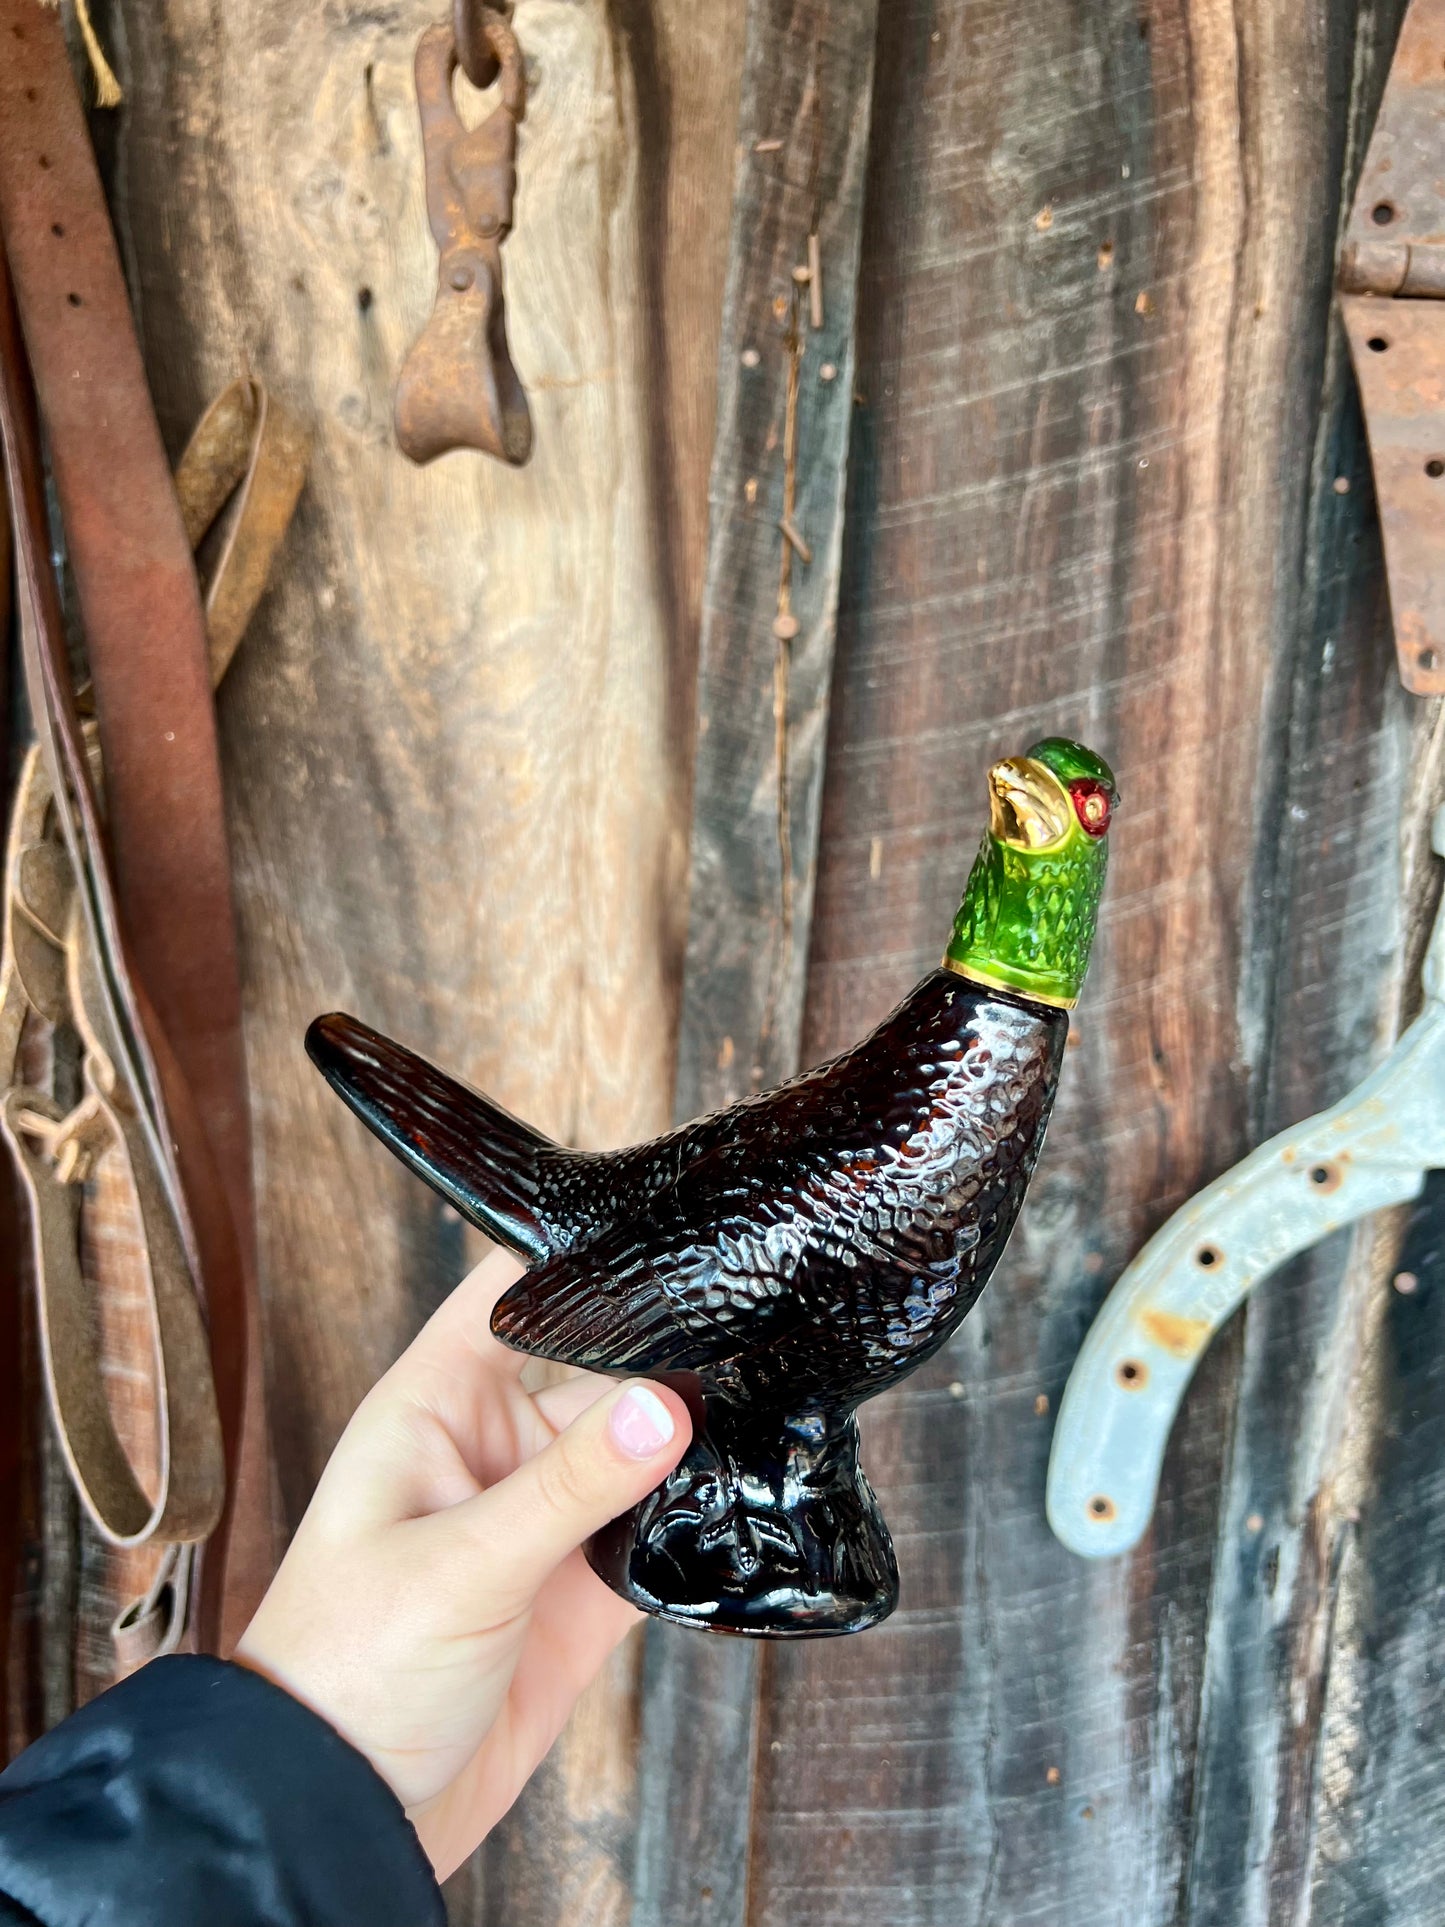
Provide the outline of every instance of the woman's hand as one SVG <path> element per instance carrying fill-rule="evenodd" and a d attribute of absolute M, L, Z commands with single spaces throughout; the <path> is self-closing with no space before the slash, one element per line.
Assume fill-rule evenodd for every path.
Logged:
<path fill-rule="evenodd" d="M 586 1373 L 530 1396 L 520 1384 L 523 1361 L 489 1333 L 491 1306 L 522 1267 L 496 1252 L 465 1280 L 362 1403 L 335 1450 L 284 1562 L 235 1655 L 317 1711 L 369 1759 L 404 1804 L 440 1879 L 460 1864 L 507 1809 L 553 1742 L 579 1695 L 640 1615 L 594 1576 L 579 1549 L 585 1537 L 647 1495 L 680 1459 L 691 1434 L 686 1405 L 673 1391 L 637 1380 L 622 1384 Z"/>

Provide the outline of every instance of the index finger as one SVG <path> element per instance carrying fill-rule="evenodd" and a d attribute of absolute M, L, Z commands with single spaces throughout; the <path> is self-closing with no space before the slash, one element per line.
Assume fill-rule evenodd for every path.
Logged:
<path fill-rule="evenodd" d="M 505 1249 L 496 1246 L 448 1295 L 393 1367 L 393 1371 L 409 1366 L 455 1370 L 459 1350 L 490 1372 L 517 1378 L 526 1362 L 526 1355 L 507 1347 L 491 1333 L 490 1317 L 497 1300 L 527 1269 L 520 1259 Z"/>

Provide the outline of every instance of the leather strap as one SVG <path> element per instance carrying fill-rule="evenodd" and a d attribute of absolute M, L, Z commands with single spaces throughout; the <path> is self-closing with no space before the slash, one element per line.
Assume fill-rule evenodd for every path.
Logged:
<path fill-rule="evenodd" d="M 186 1260 L 136 1115 L 139 1102 L 118 1075 L 105 995 L 78 909 L 76 885 L 39 745 L 27 756 L 12 815 L 6 875 L 4 950 L 0 966 L 0 1117 L 29 1198 L 46 1388 L 54 1422 L 76 1488 L 99 1532 L 114 1544 L 170 1541 L 152 1587 L 111 1628 L 121 1674 L 179 1643 L 191 1594 L 193 1543 L 213 1527 L 222 1503 L 224 1475 L 209 1361 Z M 176 473 L 188 537 L 199 542 L 234 491 L 239 493 L 207 594 L 212 669 L 218 682 L 263 587 L 304 478 L 308 442 L 297 424 L 257 383 L 243 379 L 219 395 L 197 428 Z M 87 1169 L 112 1145 L 122 1157 L 142 1226 L 140 1291 L 151 1310 L 160 1458 L 159 1487 L 153 1500 L 139 1486 L 111 1421 L 79 1258 L 78 1221 Z M 47 1093 L 19 1086 L 15 1061 L 28 1011 L 51 1024 L 72 1022 L 84 1044 L 84 1097 L 65 1116 Z M 85 727 L 85 746 L 94 770 L 100 765 L 93 724 Z"/>
<path fill-rule="evenodd" d="M 218 394 L 199 423 L 175 471 L 175 486 L 187 541 L 196 550 L 234 492 L 240 493 L 204 598 L 210 680 L 214 688 L 221 683 L 268 580 L 274 554 L 290 522 L 304 481 L 309 453 L 309 439 L 300 423 L 255 380 L 239 379 Z"/>
<path fill-rule="evenodd" d="M 118 1676 L 124 1678 L 151 1659 L 179 1649 L 188 1616 L 194 1565 L 194 1546 L 172 1544 L 159 1566 L 154 1580 L 144 1597 L 128 1605 L 110 1626 Z"/>
<path fill-rule="evenodd" d="M 0 219 L 84 628 L 105 766 L 109 838 L 103 836 L 76 720 L 47 550 L 36 447 L 27 445 L 24 401 L 7 378 L 7 459 L 20 539 L 22 599 L 28 606 L 27 676 L 88 929 L 117 1019 L 116 1042 L 194 1275 L 202 1281 L 227 1472 L 226 1506 L 200 1573 L 202 1641 L 219 1645 L 224 1581 L 236 1631 L 267 1581 L 271 1550 L 263 1524 L 270 1496 L 260 1479 L 238 1494 L 247 1365 L 255 1347 L 253 1221 L 238 972 L 204 617 L 184 525 L 145 382 L 119 262 L 57 15 L 34 0 L 0 0 Z M 222 1570 L 239 1508 L 252 1512 L 250 1570 Z M 20 365 L 20 343 L 4 342 L 8 376 Z"/>
<path fill-rule="evenodd" d="M 76 1489 L 100 1534 L 114 1545 L 137 1545 L 156 1537 L 171 1544 L 147 1598 L 121 1614 L 113 1630 L 121 1672 L 177 1644 L 189 1594 L 189 1558 L 180 1566 L 177 1547 L 205 1537 L 219 1517 L 225 1477 L 209 1359 L 189 1270 L 137 1120 L 139 1100 L 121 1081 L 106 1001 L 76 902 L 76 886 L 38 744 L 27 756 L 12 813 L 6 872 L 4 948 L 0 971 L 0 1119 L 28 1195 L 45 1384 L 52 1417 Z M 264 583 L 305 474 L 306 437 L 258 383 L 233 382 L 208 409 L 177 469 L 177 482 L 189 537 L 199 543 L 233 491 L 241 491 L 207 596 L 212 666 L 218 682 Z M 150 1310 L 160 1452 L 160 1483 L 153 1499 L 140 1487 L 112 1422 L 80 1258 L 79 1222 L 84 1181 L 101 1155 L 113 1148 L 122 1160 L 141 1225 L 139 1293 Z M 82 1099 L 67 1113 L 46 1093 L 18 1082 L 17 1060 L 25 1017 L 32 1011 L 49 1025 L 72 1023 L 84 1046 Z M 92 725 L 85 732 L 93 767 L 98 763 Z"/>
<path fill-rule="evenodd" d="M 0 1003 L 0 1060 L 12 1068 L 27 1005 L 53 1021 L 69 1010 L 73 957 L 83 943 L 100 965 L 84 988 L 96 1041 L 104 1031 L 113 1084 L 123 1084 L 171 1223 L 170 1252 L 196 1245 L 171 1156 L 171 1107 L 181 1117 L 194 1105 L 126 963 L 87 754 L 68 679 L 64 629 L 48 553 L 37 422 L 4 259 L 0 254 L 0 419 L 15 528 L 18 615 L 27 689 L 39 739 L 14 814 L 8 872 L 7 938 Z M 0 1115 L 30 1199 L 47 1381 L 59 1415 L 67 1461 L 101 1530 L 126 1540 L 144 1537 L 150 1507 L 132 1478 L 109 1425 L 74 1249 L 74 1223 L 32 1150 L 55 1111 L 45 1093 L 10 1092 Z M 63 1172 L 68 1180 L 85 1146 L 85 1105 L 80 1106 Z M 92 1102 L 90 1122 L 107 1131 Z"/>
<path fill-rule="evenodd" d="M 0 1602 L 11 1602 L 19 1596 L 22 1549 L 22 1477 L 24 1425 L 24 1337 L 19 1221 L 15 1179 L 8 1169 L 0 1168 Z M 13 1684 L 10 1659 L 15 1613 L 0 1603 L 0 1760 L 6 1758 L 14 1723 L 11 1716 Z M 11 605 L 11 539 L 7 496 L 0 472 L 0 637 L 9 638 Z M 10 781 L 11 710 L 7 648 L 0 662 L 0 795 L 8 800 Z"/>

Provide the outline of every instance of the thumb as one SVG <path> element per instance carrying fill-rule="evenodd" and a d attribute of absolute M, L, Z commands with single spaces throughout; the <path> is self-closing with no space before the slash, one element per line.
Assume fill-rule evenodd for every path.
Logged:
<path fill-rule="evenodd" d="M 495 1486 L 433 1518 L 432 1523 L 460 1535 L 475 1597 L 478 1572 L 485 1573 L 489 1607 L 500 1619 L 524 1610 L 551 1573 L 589 1536 L 650 1493 L 680 1460 L 692 1434 L 687 1406 L 677 1393 L 652 1381 L 631 1380 L 595 1402 L 544 1449 Z"/>

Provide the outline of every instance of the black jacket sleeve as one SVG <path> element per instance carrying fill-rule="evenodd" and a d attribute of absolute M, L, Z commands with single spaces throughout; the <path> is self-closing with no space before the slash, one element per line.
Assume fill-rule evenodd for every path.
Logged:
<path fill-rule="evenodd" d="M 113 1927 L 445 1927 L 438 1884 L 399 1802 L 367 1761 L 318 1716 L 253 1672 L 203 1656 L 174 1656 L 155 1660 L 32 1745 L 0 1777 L 0 1922 L 46 1927 L 78 1927 L 103 1920 Z"/>

